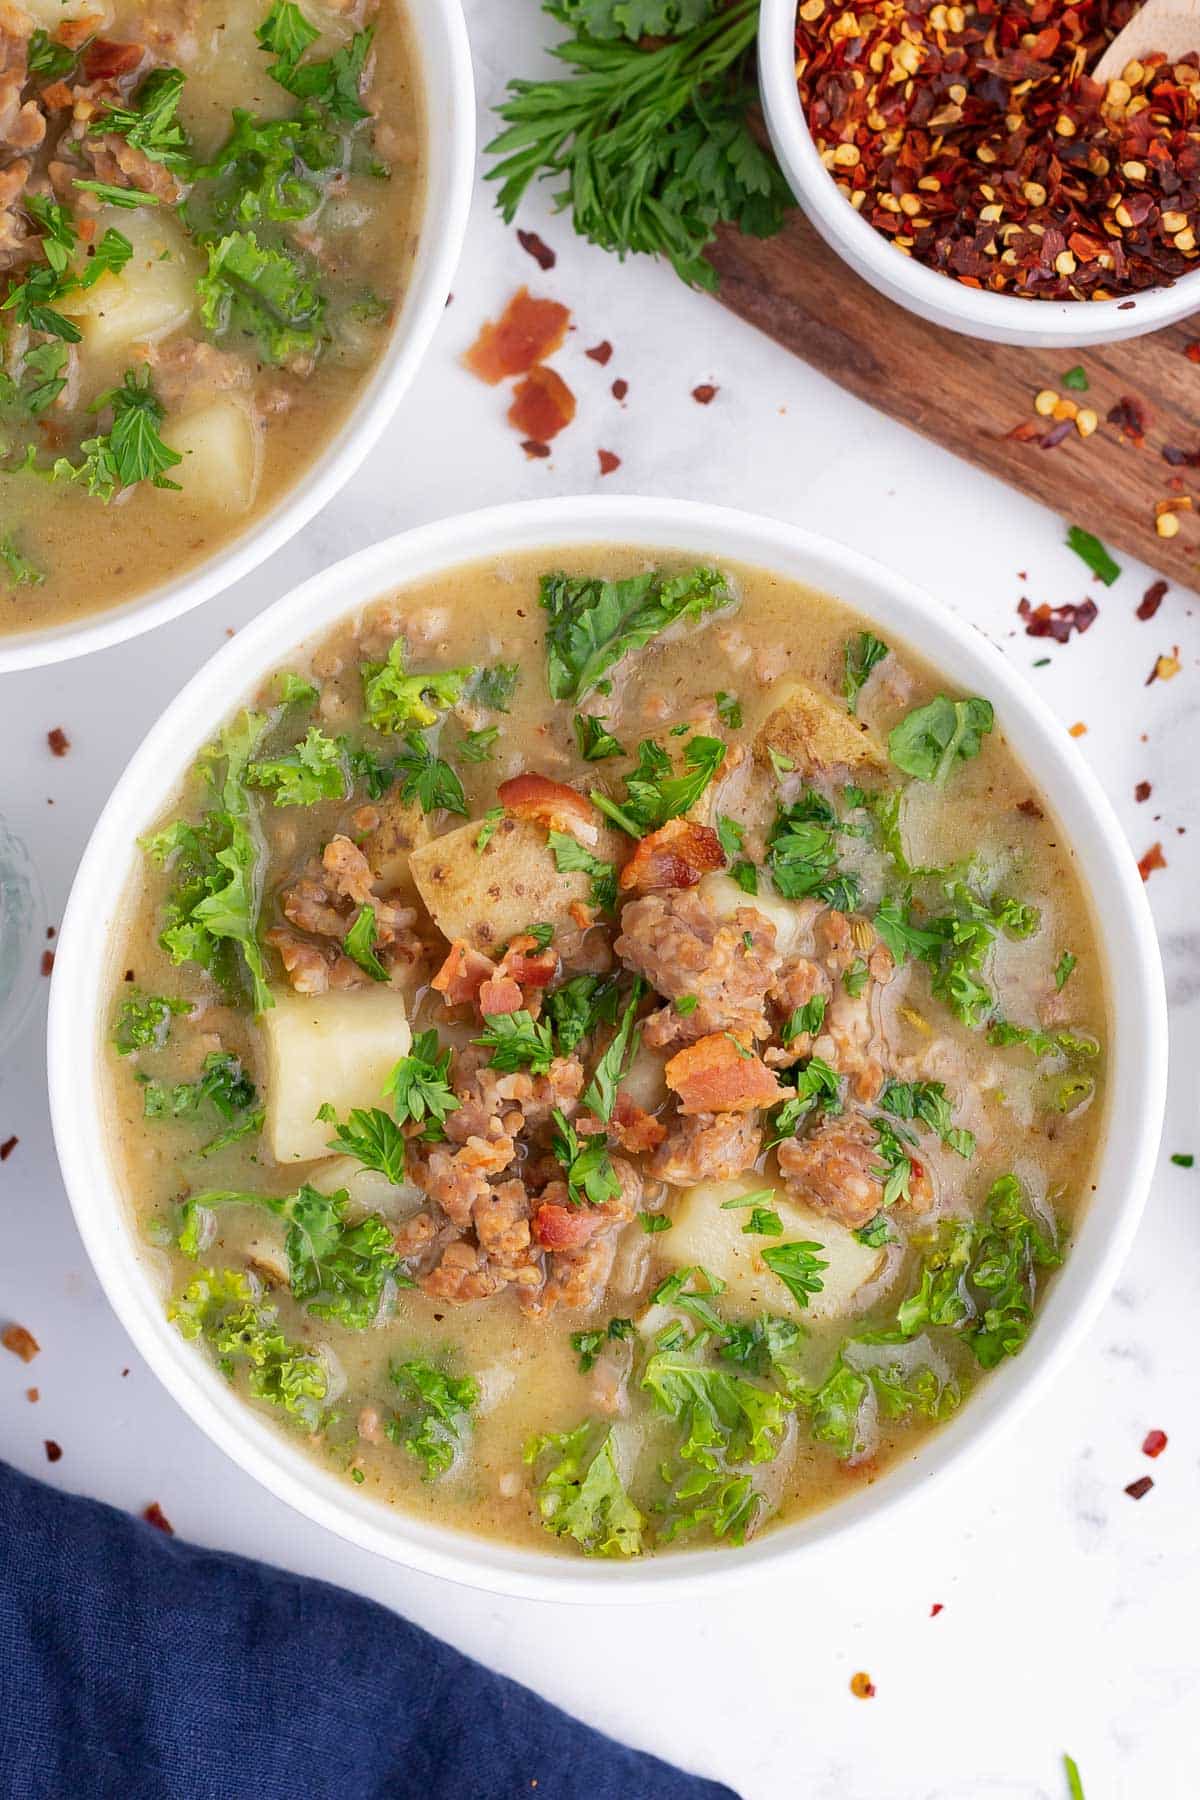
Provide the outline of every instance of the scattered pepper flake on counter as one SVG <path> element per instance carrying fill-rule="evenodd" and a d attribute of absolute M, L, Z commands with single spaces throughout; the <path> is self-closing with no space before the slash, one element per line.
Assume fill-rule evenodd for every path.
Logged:
<path fill-rule="evenodd" d="M 1135 801 L 1142 803 L 1146 801 L 1150 798 L 1152 791 L 1152 786 L 1150 782 L 1143 780 L 1136 784 L 1134 792 Z"/>
<path fill-rule="evenodd" d="M 1166 1449 L 1168 1442 L 1167 1434 L 1159 1428 L 1149 1430 L 1142 1443 L 1142 1451 L 1148 1458 L 1156 1458 Z"/>
<path fill-rule="evenodd" d="M 692 397 L 699 404 L 707 406 L 713 401 L 719 391 L 718 387 L 713 384 L 702 384 L 692 389 Z"/>
<path fill-rule="evenodd" d="M 1138 862 L 1138 869 L 1143 882 L 1148 881 L 1150 874 L 1158 870 L 1165 869 L 1168 865 L 1162 850 L 1161 842 L 1156 841 Z"/>
<path fill-rule="evenodd" d="M 1035 638 L 1051 638 L 1062 645 L 1068 643 L 1073 632 L 1082 635 L 1088 630 L 1098 615 L 1098 606 L 1089 598 L 1077 604 L 1069 603 L 1055 608 L 1043 603 L 1035 608 L 1024 597 L 1018 604 L 1018 613 L 1026 621 L 1025 634 Z"/>
<path fill-rule="evenodd" d="M 930 1611 L 930 1618 L 937 1617 L 944 1609 L 943 1603 L 932 1603 Z"/>
<path fill-rule="evenodd" d="M 14 1134 L 0 1143 L 0 1163 L 6 1161 L 18 1144 L 20 1139 Z"/>
<path fill-rule="evenodd" d="M 600 343 L 586 350 L 585 355 L 602 366 L 607 365 L 613 355 L 613 345 L 607 340 L 602 340 Z"/>
<path fill-rule="evenodd" d="M 1154 618 L 1160 607 L 1163 599 L 1168 591 L 1168 582 L 1159 578 L 1146 591 L 1136 610 L 1136 618 L 1145 622 Z"/>
<path fill-rule="evenodd" d="M 40 960 L 40 972 L 43 977 L 49 977 L 52 973 L 55 961 L 55 954 L 53 950 L 47 949 L 42 952 Z"/>
<path fill-rule="evenodd" d="M 552 270 L 556 265 L 557 259 L 556 252 L 542 240 L 538 234 L 534 232 L 518 229 L 516 234 L 520 245 L 537 263 L 544 273 Z"/>
<path fill-rule="evenodd" d="M 867 1699 L 875 1696 L 876 1688 L 869 1675 L 863 1671 L 859 1671 L 852 1676 L 849 1684 L 852 1693 L 856 1698 Z"/>
<path fill-rule="evenodd" d="M 44 1447 L 47 1460 L 51 1463 L 56 1463 L 62 1458 L 63 1452 L 61 1447 L 55 1440 L 44 1440 Z"/>
<path fill-rule="evenodd" d="M 554 370 L 538 363 L 517 386 L 508 414 L 509 422 L 527 438 L 546 445 L 575 418 L 576 398 L 561 376 Z"/>
<path fill-rule="evenodd" d="M 47 743 L 52 755 L 60 758 L 65 756 L 70 748 L 70 741 L 61 727 L 55 727 L 47 732 Z"/>
<path fill-rule="evenodd" d="M 1179 656 L 1179 646 L 1174 646 L 1172 655 L 1159 654 L 1144 685 L 1148 687 L 1158 680 L 1171 680 L 1181 672 L 1182 666 Z"/>
<path fill-rule="evenodd" d="M 1078 0 L 1068 8 L 1006 0 L 947 6 L 907 0 L 855 14 L 811 0 L 799 8 L 795 34 L 796 74 L 805 113 L 821 160 L 855 211 L 902 252 L 968 286 L 1035 299 L 1112 299 L 1171 282 L 1197 266 L 1200 210 L 1200 57 L 1147 56 L 1105 87 L 1085 74 L 1135 11 L 1139 0 Z"/>
<path fill-rule="evenodd" d="M 140 1515 L 145 1522 L 167 1535 L 174 1535 L 174 1529 L 158 1502 L 154 1501 L 148 1504 Z"/>
<path fill-rule="evenodd" d="M 8 1324 L 0 1335 L 0 1344 L 28 1365 L 40 1352 L 40 1345 L 29 1330 L 16 1322 Z"/>
<path fill-rule="evenodd" d="M 629 384 L 627 380 L 618 377 L 612 384 L 611 391 L 614 398 L 619 402 L 623 402 L 628 394 L 629 388 Z"/>
<path fill-rule="evenodd" d="M 1125 1486 L 1124 1492 L 1130 1497 L 1136 1500 L 1143 1498 L 1154 1486 L 1154 1480 L 1146 1474 Z"/>
<path fill-rule="evenodd" d="M 601 476 L 607 476 L 621 466 L 621 458 L 610 450 L 598 449 L 598 455 L 599 467 Z"/>
<path fill-rule="evenodd" d="M 1121 574 L 1121 568 L 1101 541 L 1093 534 L 1076 525 L 1070 525 L 1066 541 L 1068 546 L 1106 586 L 1112 586 Z"/>
<path fill-rule="evenodd" d="M 1068 735 L 1078 739 L 1087 734 L 1088 727 L 1084 721 L 1077 721 L 1068 728 Z"/>
<path fill-rule="evenodd" d="M 464 355 L 465 365 L 483 381 L 494 386 L 509 378 L 525 375 L 560 348 L 565 338 L 570 318 L 570 310 L 559 302 L 533 297 L 524 286 L 510 300 L 499 320 L 485 323 L 476 340 Z"/>
<path fill-rule="evenodd" d="M 1193 468 L 1200 467 L 1200 450 L 1189 452 L 1172 445 L 1163 445 L 1160 452 L 1163 459 L 1172 467 L 1188 467 Z"/>

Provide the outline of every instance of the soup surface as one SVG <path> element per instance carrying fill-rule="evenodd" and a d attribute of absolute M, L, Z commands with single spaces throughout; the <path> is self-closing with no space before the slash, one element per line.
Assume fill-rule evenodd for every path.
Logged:
<path fill-rule="evenodd" d="M 397 2 L 292 0 L 30 0 L 25 8 L 0 3 L 0 632 L 26 631 L 127 601 L 202 561 L 276 503 L 331 440 L 381 352 L 407 277 L 417 224 L 423 127 L 408 32 Z"/>
<path fill-rule="evenodd" d="M 466 568 L 389 596 L 305 647 L 224 730 L 146 849 L 113 971 L 111 1115 L 126 1186 L 171 1319 L 262 1414 L 379 1499 L 474 1532 L 578 1554 L 630 1557 L 681 1542 L 738 1544 L 767 1525 L 832 1503 L 915 1449 L 1025 1337 L 1088 1194 L 1103 1110 L 1105 976 L 1070 848 L 1008 748 L 985 696 L 955 696 L 904 646 L 885 644 L 842 604 L 770 574 L 598 547 Z"/>

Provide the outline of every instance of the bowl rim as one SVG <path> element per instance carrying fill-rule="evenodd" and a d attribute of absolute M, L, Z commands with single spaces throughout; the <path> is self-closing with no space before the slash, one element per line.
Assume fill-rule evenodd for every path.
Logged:
<path fill-rule="evenodd" d="M 142 1355 L 193 1421 L 242 1468 L 298 1511 L 349 1541 L 414 1569 L 486 1590 L 543 1601 L 627 1602 L 692 1597 L 747 1580 L 871 1527 L 976 1455 L 1002 1427 L 1011 1427 L 1091 1327 L 1130 1246 L 1153 1174 L 1165 1099 L 1168 1025 L 1162 971 L 1150 910 L 1134 859 L 1108 800 L 1057 717 L 989 640 L 907 580 L 855 550 L 783 521 L 695 502 L 611 496 L 519 502 L 426 525 L 365 549 L 315 576 L 269 608 L 214 654 L 163 712 L 119 778 L 84 851 L 60 928 L 48 1021 L 48 1071 L 52 1124 L 62 1173 L 81 1236 L 107 1297 Z M 1022 1357 L 990 1377 L 966 1408 L 881 1480 L 824 1511 L 766 1533 L 731 1556 L 715 1549 L 685 1549 L 621 1568 L 522 1550 L 421 1520 L 350 1489 L 257 1417 L 166 1322 L 162 1299 L 136 1246 L 105 1134 L 102 1065 L 116 920 L 137 858 L 135 838 L 151 825 L 230 705 L 309 639 L 380 594 L 441 571 L 522 553 L 610 545 L 697 554 L 763 568 L 834 594 L 932 662 L 956 687 L 986 691 L 1017 757 L 1063 819 L 1088 894 L 1103 893 L 1104 914 L 1093 901 L 1096 929 L 1109 963 L 1111 1054 L 1109 1114 L 1095 1191 L 1074 1247 L 1049 1292 Z"/>
<path fill-rule="evenodd" d="M 476 110 L 473 68 L 462 0 L 400 0 L 418 68 L 425 121 L 426 180 L 410 279 L 384 349 L 332 442 L 263 516 L 194 569 L 111 610 L 0 638 L 0 674 L 49 664 L 104 650 L 181 616 L 225 591 L 289 543 L 355 474 L 390 423 L 425 356 L 445 308 L 461 253 L 473 194 L 476 140 Z"/>
<path fill-rule="evenodd" d="M 798 201 L 822 236 L 860 274 L 896 302 L 961 332 L 1019 345 L 1086 346 L 1155 331 L 1200 309 L 1200 283 L 1193 302 L 1181 296 L 1189 277 L 1169 286 L 1159 285 L 1135 296 L 1105 301 L 1040 301 L 971 289 L 899 252 L 849 204 L 822 164 L 799 101 L 793 45 L 798 0 L 761 0 L 758 45 L 758 64 L 764 114 L 774 149 Z"/>

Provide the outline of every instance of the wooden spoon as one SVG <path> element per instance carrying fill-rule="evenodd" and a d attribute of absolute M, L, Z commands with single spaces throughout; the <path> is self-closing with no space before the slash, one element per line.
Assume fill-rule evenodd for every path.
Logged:
<path fill-rule="evenodd" d="M 1111 43 L 1090 73 L 1092 79 L 1105 84 L 1121 76 L 1126 66 L 1154 52 L 1165 52 L 1169 61 L 1177 60 L 1187 52 L 1200 50 L 1200 0 L 1146 0 L 1140 9 Z"/>

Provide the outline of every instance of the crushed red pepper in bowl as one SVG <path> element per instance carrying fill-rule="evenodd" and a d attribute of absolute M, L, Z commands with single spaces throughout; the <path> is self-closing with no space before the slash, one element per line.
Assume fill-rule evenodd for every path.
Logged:
<path fill-rule="evenodd" d="M 1192 53 L 1174 64 L 1159 54 L 1131 64 L 1106 87 L 1086 74 L 1137 9 L 1137 0 L 977 0 L 967 5 L 930 4 L 930 0 L 879 0 L 859 6 L 800 0 L 796 23 L 796 73 L 808 126 L 822 161 L 853 207 L 902 252 L 972 288 L 1039 300 L 1111 300 L 1170 285 L 1200 260 L 1200 57 Z"/>

